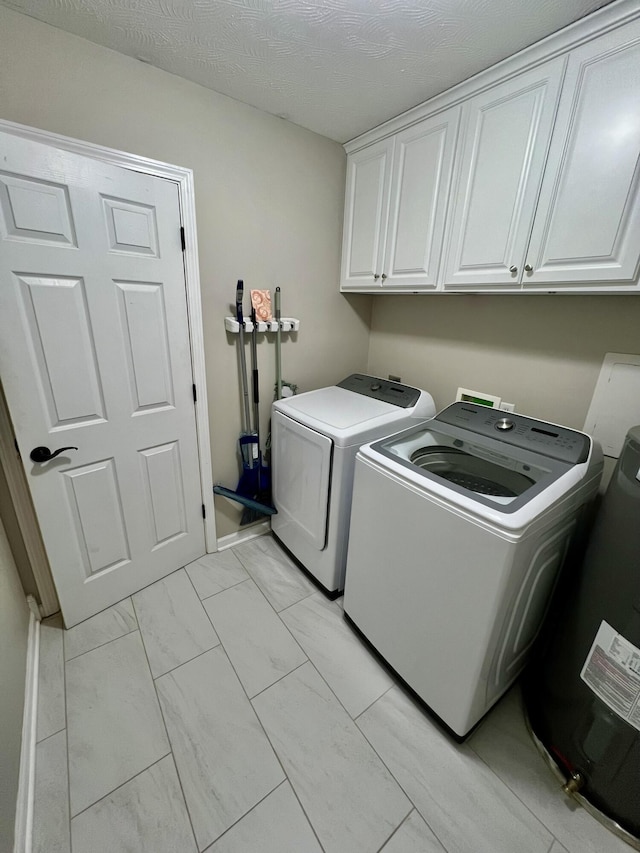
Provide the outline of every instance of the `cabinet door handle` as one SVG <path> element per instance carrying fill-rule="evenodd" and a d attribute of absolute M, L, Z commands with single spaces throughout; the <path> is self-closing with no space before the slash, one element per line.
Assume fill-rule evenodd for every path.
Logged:
<path fill-rule="evenodd" d="M 374 274 L 374 280 L 378 280 L 380 277 L 380 275 L 378 274 Z"/>
<path fill-rule="evenodd" d="M 533 268 L 532 265 L 528 264 L 526 264 L 524 268 L 527 273 L 529 273 L 533 272 Z"/>
<path fill-rule="evenodd" d="M 387 275 L 383 273 L 381 277 L 381 278 L 384 282 L 385 279 L 386 281 Z"/>
<path fill-rule="evenodd" d="M 510 265 L 509 272 L 512 274 L 516 274 L 518 271 L 518 269 L 516 265 L 512 265 L 511 267 Z"/>

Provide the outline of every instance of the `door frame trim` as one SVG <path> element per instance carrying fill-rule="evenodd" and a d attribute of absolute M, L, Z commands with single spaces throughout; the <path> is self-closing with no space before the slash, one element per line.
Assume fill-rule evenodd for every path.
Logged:
<path fill-rule="evenodd" d="M 210 429 L 208 409 L 204 344 L 195 205 L 195 191 L 193 171 L 189 168 L 175 165 L 31 127 L 0 119 L 0 131 L 119 167 L 161 178 L 177 184 L 181 222 L 185 235 L 184 266 L 187 307 L 193 379 L 199 392 L 195 408 L 195 414 L 202 499 L 206 515 L 203 520 L 206 552 L 218 551 L 213 494 L 213 478 L 211 462 Z M 33 570 L 39 588 L 43 576 L 34 565 Z"/>
<path fill-rule="evenodd" d="M 20 534 L 35 584 L 43 618 L 59 611 L 60 607 L 48 559 L 41 536 L 37 518 L 33 505 L 26 477 L 15 444 L 15 437 L 8 407 L 4 394 L 0 385 L 0 465 L 3 469 Z"/>

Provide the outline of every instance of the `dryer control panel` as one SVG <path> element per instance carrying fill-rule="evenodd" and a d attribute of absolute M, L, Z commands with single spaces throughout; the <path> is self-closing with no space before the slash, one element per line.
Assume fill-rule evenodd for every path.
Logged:
<path fill-rule="evenodd" d="M 420 398 L 421 390 L 395 382 L 362 374 L 353 374 L 338 383 L 338 387 L 386 402 L 404 408 L 414 407 Z"/>
<path fill-rule="evenodd" d="M 456 402 L 437 414 L 434 420 L 454 425 L 487 437 L 496 439 L 514 446 L 534 451 L 571 464 L 578 464 L 587 460 L 592 441 L 586 434 L 515 413 L 510 413 L 464 402 Z"/>

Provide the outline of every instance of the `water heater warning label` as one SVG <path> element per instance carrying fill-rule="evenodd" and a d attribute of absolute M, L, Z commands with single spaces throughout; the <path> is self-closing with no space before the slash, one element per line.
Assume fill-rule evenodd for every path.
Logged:
<path fill-rule="evenodd" d="M 640 650 L 619 634 L 607 623 L 603 620 L 598 631 L 581 673 L 581 678 L 606 705 L 633 726 L 640 731 Z"/>

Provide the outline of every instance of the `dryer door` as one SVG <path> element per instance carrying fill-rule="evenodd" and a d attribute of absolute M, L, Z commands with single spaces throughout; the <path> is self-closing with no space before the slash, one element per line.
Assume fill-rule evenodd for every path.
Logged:
<path fill-rule="evenodd" d="M 322 550 L 326 545 L 329 495 L 333 442 L 327 437 L 274 410 L 272 427 L 273 435 L 272 460 L 273 482 L 273 496 L 278 515 L 272 517 L 272 527 L 284 538 L 285 532 L 293 526 L 297 536 L 301 535 L 317 549 Z"/>

